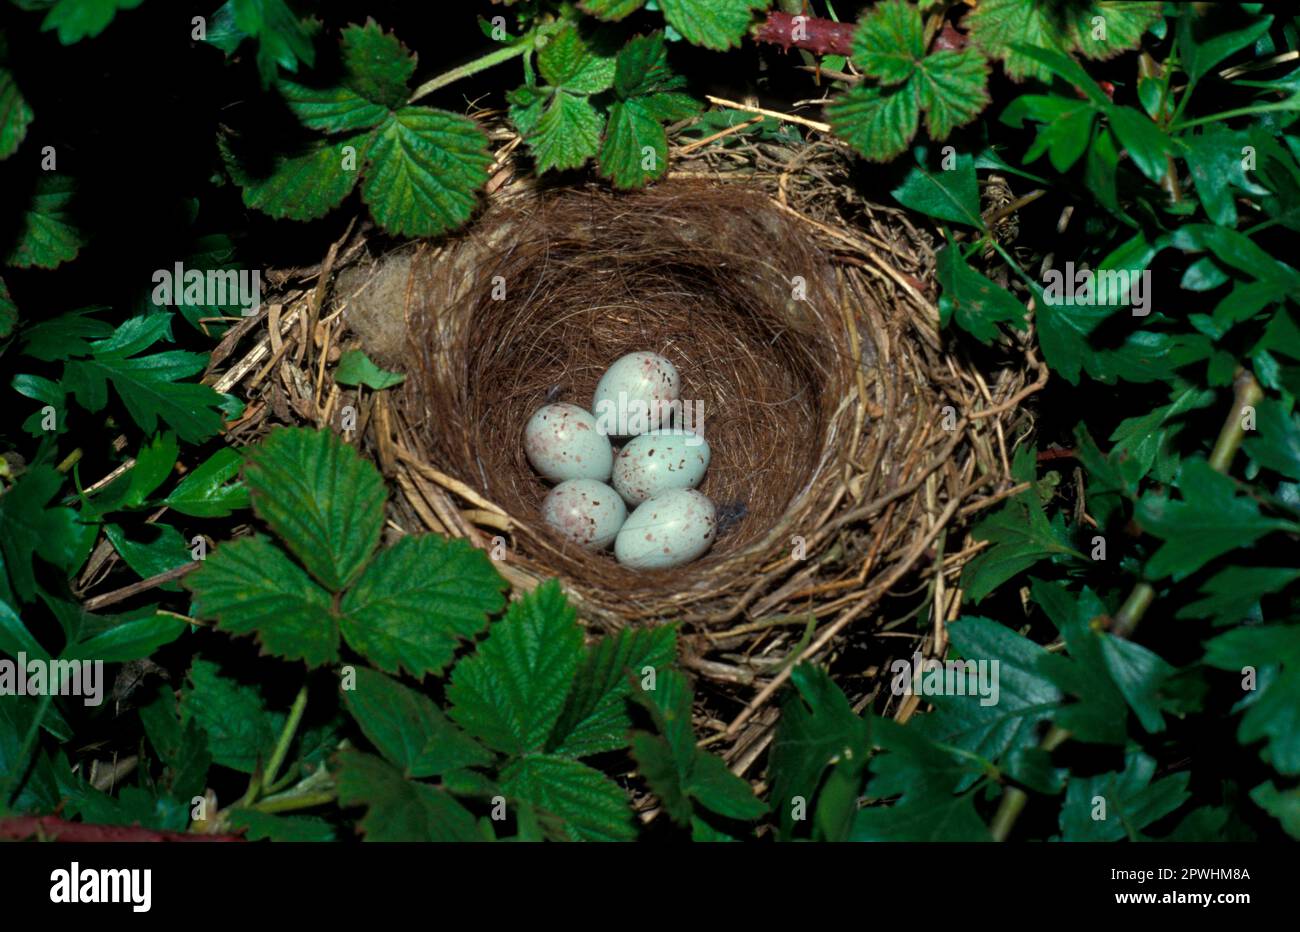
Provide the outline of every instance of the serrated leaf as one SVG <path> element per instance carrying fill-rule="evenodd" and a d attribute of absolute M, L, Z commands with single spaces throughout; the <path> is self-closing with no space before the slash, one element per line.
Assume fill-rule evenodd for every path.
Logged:
<path fill-rule="evenodd" d="M 32 560 L 38 556 L 65 573 L 74 571 L 80 549 L 81 530 L 75 511 L 50 503 L 58 494 L 64 479 L 53 467 L 36 465 L 24 473 L 0 499 L 0 546 L 13 588 L 20 599 L 30 601 L 37 592 Z"/>
<path fill-rule="evenodd" d="M 826 769 L 846 761 L 861 767 L 869 750 L 869 722 L 855 714 L 843 693 L 822 669 L 806 664 L 798 664 L 792 673 L 791 680 L 794 688 L 788 691 L 781 708 L 781 716 L 770 754 L 769 767 L 772 783 L 772 804 L 779 816 L 783 838 L 791 838 L 795 825 L 793 816 L 796 797 L 802 797 L 806 808 L 811 806 Z"/>
<path fill-rule="evenodd" d="M 11 71 L 0 67 L 0 159 L 6 159 L 16 151 L 26 135 L 28 126 L 33 118 L 33 112 L 21 92 Z"/>
<path fill-rule="evenodd" d="M 1176 618 L 1212 618 L 1215 625 L 1227 625 L 1240 623 L 1252 617 L 1261 598 L 1266 595 L 1280 593 L 1295 580 L 1300 579 L 1300 569 L 1290 568 L 1228 566 L 1209 580 L 1199 589 L 1204 598 L 1184 606 L 1176 612 Z"/>
<path fill-rule="evenodd" d="M 767 806 L 755 796 L 752 787 L 743 779 L 731 773 L 722 759 L 706 752 L 699 751 L 693 760 L 691 770 L 685 784 L 686 792 L 705 809 L 726 818 L 743 821 L 755 821 L 767 812 Z"/>
<path fill-rule="evenodd" d="M 1048 654 L 1043 648 L 992 619 L 968 615 L 948 625 L 953 646 L 963 660 L 988 665 L 989 675 L 982 680 L 975 679 L 979 667 L 963 669 L 965 695 L 931 695 L 927 689 L 927 698 L 934 703 L 937 711 L 924 719 L 920 735 L 973 753 L 992 762 L 1015 750 L 1037 745 L 1040 726 L 1049 720 L 1062 697 L 1060 691 L 1041 671 L 1041 661 Z M 909 667 L 899 671 L 893 685 L 896 692 L 906 684 L 898 680 L 916 673 Z M 979 689 L 981 684 L 996 685 L 997 695 Z M 971 773 L 958 786 L 963 789 L 975 778 Z M 997 662 L 996 672 L 992 672 L 992 662 Z"/>
<path fill-rule="evenodd" d="M 331 824 L 322 818 L 298 815 L 275 815 L 244 807 L 235 807 L 229 811 L 229 824 L 236 831 L 242 830 L 246 839 L 250 841 L 268 840 L 284 842 L 330 842 L 336 840 L 335 830 Z"/>
<path fill-rule="evenodd" d="M 610 179 L 616 187 L 624 189 L 639 187 L 663 174 L 667 167 L 667 137 L 664 128 L 651 112 L 636 97 L 630 100 L 615 102 L 610 108 L 605 136 L 600 148 L 599 163 L 602 175 Z"/>
<path fill-rule="evenodd" d="M 221 675 L 217 664 L 196 658 L 189 672 L 187 685 L 182 689 L 181 718 L 183 726 L 193 719 L 206 733 L 214 762 L 245 773 L 253 773 L 259 764 L 269 758 L 285 719 L 283 713 L 269 712 L 258 690 Z"/>
<path fill-rule="evenodd" d="M 438 535 L 407 536 L 377 555 L 340 602 L 340 628 L 347 643 L 386 672 L 397 673 L 403 669 L 418 677 L 441 671 L 451 660 L 462 639 L 474 638 L 485 627 L 488 615 L 498 613 L 505 603 L 500 592 L 507 586 L 485 554 L 462 540 L 449 540 Z"/>
<path fill-rule="evenodd" d="M 74 222 L 68 209 L 73 199 L 76 184 L 69 176 L 49 171 L 42 174 L 31 197 L 23 211 L 16 239 L 3 260 L 4 264 L 21 268 L 53 268 L 76 257 L 84 240 Z"/>
<path fill-rule="evenodd" d="M 630 677 L 642 678 L 644 667 L 651 667 L 657 674 L 672 663 L 675 653 L 675 629 L 669 625 L 643 629 L 625 629 L 601 640 L 587 649 L 564 708 L 548 743 L 548 751 L 559 756 L 581 757 L 625 747 L 632 723 L 625 706 L 634 688 Z"/>
<path fill-rule="evenodd" d="M 885 85 L 901 84 L 911 77 L 924 53 L 924 31 L 920 13 L 916 7 L 901 0 L 886 0 L 871 7 L 853 32 L 852 60 L 867 75 L 875 78 Z"/>
<path fill-rule="evenodd" d="M 550 38 L 537 54 L 538 70 L 549 85 L 578 94 L 592 94 L 607 90 L 613 85 L 615 72 L 615 57 L 599 54 L 574 26 L 568 25 Z"/>
<path fill-rule="evenodd" d="M 378 470 L 330 431 L 299 428 L 276 429 L 250 453 L 244 475 L 256 514 L 269 525 L 313 576 L 331 591 L 339 592 L 355 579 L 379 542 L 386 492 Z"/>
<path fill-rule="evenodd" d="M 1256 404 L 1257 419 L 1255 432 L 1248 432 L 1243 442 L 1248 454 L 1259 464 L 1293 480 L 1300 481 L 1300 419 L 1279 401 L 1267 398 Z"/>
<path fill-rule="evenodd" d="M 327 87 L 312 87 L 281 78 L 276 85 L 287 106 L 306 127 L 329 133 L 352 132 L 372 128 L 387 118 L 389 111 L 384 105 L 372 102 L 350 88 L 339 85 Z"/>
<path fill-rule="evenodd" d="M 1195 83 L 1217 65 L 1232 54 L 1249 46 L 1269 29 L 1274 17 L 1269 15 L 1253 16 L 1240 9 L 1225 10 L 1199 9 L 1185 11 L 1177 18 L 1176 33 L 1179 51 L 1179 64 L 1191 82 Z M 1238 26 L 1244 20 L 1246 24 L 1234 29 L 1228 26 Z"/>
<path fill-rule="evenodd" d="M 500 786 L 508 796 L 527 800 L 563 820 L 565 835 L 574 840 L 605 841 L 622 841 L 634 839 L 636 833 L 626 793 L 605 775 L 581 762 L 555 756 L 530 754 L 514 761 L 502 771 Z"/>
<path fill-rule="evenodd" d="M 1218 556 L 1248 545 L 1274 530 L 1300 530 L 1294 523 L 1261 515 L 1256 501 L 1248 495 L 1239 495 L 1237 485 L 1232 479 L 1213 470 L 1205 460 L 1195 459 L 1184 461 L 1177 484 L 1183 498 L 1174 501 L 1167 493 L 1149 493 L 1139 500 L 1135 514 L 1143 530 L 1165 541 L 1147 563 L 1146 571 L 1153 580 L 1173 576 L 1177 582 Z"/>
<path fill-rule="evenodd" d="M 610 21 L 619 21 L 642 7 L 644 0 L 580 0 L 579 5 L 584 11 L 600 19 Z"/>
<path fill-rule="evenodd" d="M 970 267 L 962 256 L 959 245 L 951 242 L 936 253 L 936 274 L 942 288 L 939 303 L 941 324 L 946 325 L 954 318 L 959 326 L 987 345 L 1000 334 L 998 323 L 1006 323 L 1018 329 L 1024 329 L 1026 309 L 1012 294 Z"/>
<path fill-rule="evenodd" d="M 986 60 L 976 52 L 968 49 L 963 51 L 944 50 L 930 54 L 924 59 L 914 80 L 918 83 L 920 105 L 925 111 L 927 132 L 932 139 L 939 141 L 947 139 L 953 129 L 971 122 L 985 109 L 990 99 L 987 89 L 988 67 Z"/>
<path fill-rule="evenodd" d="M 667 61 L 667 52 L 662 31 L 646 35 L 635 36 L 618 52 L 615 61 L 614 89 L 618 97 L 625 100 L 630 98 L 677 90 L 685 85 L 685 78 L 673 73 Z"/>
<path fill-rule="evenodd" d="M 111 23 L 119 10 L 137 8 L 144 0 L 57 0 L 46 15 L 41 27 L 42 31 L 57 30 L 59 41 L 64 45 L 74 44 L 82 39 L 98 35 Z"/>
<path fill-rule="evenodd" d="M 1244 744 L 1265 741 L 1262 756 L 1279 772 L 1291 776 L 1300 774 L 1300 626 L 1281 624 L 1237 628 L 1207 642 L 1204 664 L 1242 674 L 1248 670 L 1256 674 L 1258 691 L 1251 695 L 1238 730 L 1238 740 Z M 1281 669 L 1266 677 L 1264 671 L 1276 668 L 1280 663 Z"/>
<path fill-rule="evenodd" d="M 365 133 L 333 138 L 315 138 L 286 152 L 276 154 L 267 174 L 254 176 L 238 163 L 228 144 L 222 144 L 222 154 L 231 176 L 242 189 L 244 203 L 273 217 L 305 221 L 323 217 L 340 204 L 356 184 L 363 157 L 370 139 Z"/>
<path fill-rule="evenodd" d="M 387 33 L 371 18 L 363 26 L 351 25 L 342 31 L 341 47 L 344 66 L 347 72 L 346 85 L 363 98 L 387 109 L 398 109 L 407 99 L 407 83 L 416 70 L 416 59 L 393 34 Z"/>
<path fill-rule="evenodd" d="M 461 768 L 486 765 L 492 761 L 492 755 L 450 723 L 429 698 L 376 671 L 360 667 L 356 672 L 355 688 L 344 690 L 343 696 L 346 706 L 366 736 L 390 762 L 402 770 L 405 776 L 415 778 L 439 775 Z"/>
<path fill-rule="evenodd" d="M 667 21 L 690 43 L 716 50 L 725 50 L 739 44 L 751 21 L 755 10 L 767 7 L 769 0 L 659 0 L 660 7 Z"/>
<path fill-rule="evenodd" d="M 825 109 L 833 131 L 867 159 L 879 162 L 888 161 L 904 151 L 918 129 L 920 112 L 916 88 L 910 83 L 884 92 L 876 87 L 859 84 L 833 99 Z"/>
<path fill-rule="evenodd" d="M 407 106 L 391 114 L 388 120 L 374 131 L 362 194 L 377 222 L 389 233 L 411 236 L 434 236 L 459 227 L 469 219 L 476 205 L 476 192 L 486 184 L 490 159 L 487 136 L 471 118 L 425 107 Z"/>
<path fill-rule="evenodd" d="M 347 385 L 364 385 L 375 390 L 381 390 L 401 384 L 405 380 L 405 376 L 399 373 L 385 370 L 376 365 L 362 350 L 354 349 L 342 353 L 334 374 L 336 383 Z"/>
<path fill-rule="evenodd" d="M 279 549 L 263 536 L 252 536 L 220 544 L 199 569 L 185 578 L 185 585 L 194 595 L 192 612 L 197 618 L 216 619 L 221 630 L 240 635 L 256 635 L 264 650 L 288 660 L 304 660 L 310 668 L 337 660 L 338 624 L 331 611 L 331 596 Z"/>
<path fill-rule="evenodd" d="M 630 736 L 631 751 L 639 772 L 667 815 L 677 824 L 683 826 L 689 825 L 693 815 L 693 806 L 683 786 L 682 774 L 671 748 L 666 740 L 656 735 L 637 731 Z"/>
<path fill-rule="evenodd" d="M 1041 560 L 1056 556 L 1082 557 L 1069 543 L 1062 528 L 1048 520 L 1036 488 L 1030 488 L 1015 496 L 1004 506 L 980 522 L 971 532 L 974 539 L 991 541 L 993 546 L 978 554 L 963 570 L 962 583 L 973 601 L 979 602 L 1000 585 Z M 1032 481 L 1036 475 L 1035 451 L 1022 447 L 1016 454 L 1013 464 L 1013 475 L 1020 481 Z"/>
<path fill-rule="evenodd" d="M 431 785 L 406 779 L 399 771 L 378 757 L 354 751 L 345 751 L 340 754 L 336 780 L 340 802 L 346 806 L 365 806 L 367 810 L 358 825 L 368 842 L 460 842 L 481 840 L 472 814 L 445 792 Z"/>
<path fill-rule="evenodd" d="M 61 315 L 52 319 L 25 326 L 22 332 L 23 354 L 44 361 L 52 361 L 93 354 L 93 348 L 89 340 L 103 339 L 113 334 L 114 328 L 111 324 L 88 315 L 95 313 L 100 308 L 87 308 Z"/>
<path fill-rule="evenodd" d="M 557 581 L 549 581 L 509 606 L 504 618 L 494 625 L 473 656 L 461 660 L 453 670 L 447 693 L 451 717 L 470 733 L 494 749 L 510 754 L 526 754 L 543 748 L 560 715 L 580 661 L 582 637 L 574 609 L 568 604 Z"/>
<path fill-rule="evenodd" d="M 194 517 L 224 517 L 249 505 L 249 491 L 237 478 L 244 458 L 237 448 L 223 447 L 185 476 L 162 502 L 178 513 Z"/>
<path fill-rule="evenodd" d="M 534 128 L 526 138 L 539 172 L 578 168 L 598 152 L 604 121 L 591 103 L 584 97 L 557 90 L 541 112 Z"/>
<path fill-rule="evenodd" d="M 1284 829 L 1292 838 L 1300 840 L 1300 789 L 1279 790 L 1273 782 L 1265 782 L 1254 788 L 1250 793 L 1250 799 L 1279 821 Z"/>
<path fill-rule="evenodd" d="M 1178 809 L 1191 795 L 1187 792 L 1188 772 L 1176 773 L 1151 782 L 1156 770 L 1156 760 L 1138 750 L 1129 750 L 1124 771 L 1107 773 L 1083 778 L 1073 776 L 1067 787 L 1066 798 L 1059 817 L 1062 841 L 1115 841 L 1125 838 L 1139 840 L 1142 829 Z M 1102 811 L 1104 801 L 1104 817 L 1095 817 Z"/>
<path fill-rule="evenodd" d="M 314 48 L 308 31 L 283 0 L 230 0 L 212 14 L 206 40 L 230 56 L 246 38 L 255 38 L 258 44 L 256 62 L 263 86 L 268 86 L 275 80 L 279 66 L 294 73 L 300 61 L 311 67 L 314 63 Z"/>

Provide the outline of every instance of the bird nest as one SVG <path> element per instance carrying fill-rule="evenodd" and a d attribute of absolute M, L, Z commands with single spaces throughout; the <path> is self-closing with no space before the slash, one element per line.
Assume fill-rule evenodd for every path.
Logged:
<path fill-rule="evenodd" d="M 431 531 L 466 539 L 491 553 L 517 592 L 557 576 L 589 625 L 609 630 L 631 625 L 681 623 L 683 662 L 726 694 L 703 717 L 731 739 L 765 704 L 797 659 L 843 659 L 847 676 L 862 678 L 849 695 L 863 705 L 873 698 L 889 656 L 944 652 L 943 623 L 960 610 L 956 574 L 981 546 L 955 533 L 974 512 L 1013 493 L 1009 453 L 1030 423 L 1021 403 L 1046 377 L 1025 336 L 1006 340 L 975 365 L 940 333 L 930 236 L 899 211 L 862 200 L 850 182 L 851 158 L 830 140 L 787 146 L 677 146 L 671 174 L 645 191 L 619 194 L 597 185 L 540 186 L 515 167 L 517 139 L 502 130 L 487 207 L 465 232 L 443 240 L 402 245 L 385 252 L 371 230 L 346 235 L 319 266 L 280 274 L 281 296 L 254 326 L 267 326 L 258 358 L 235 365 L 219 387 L 244 383 L 254 410 L 234 430 L 255 433 L 272 420 L 340 426 L 341 411 L 356 413 L 343 435 L 374 458 L 400 491 L 391 504 L 392 533 Z M 719 505 L 722 530 L 706 556 L 671 570 L 635 571 L 565 540 L 542 521 L 539 506 L 548 489 L 523 456 L 522 430 L 533 410 L 550 400 L 588 407 L 599 376 L 617 357 L 642 349 L 665 354 L 681 371 L 683 400 L 700 403 L 713 456 L 702 490 Z M 356 346 L 407 377 L 401 386 L 381 391 L 339 385 L 332 379 L 339 350 Z M 758 716 L 749 741 L 732 742 L 729 757 L 760 754 L 770 717 Z M 930 617 L 897 641 L 900 618 Z"/>

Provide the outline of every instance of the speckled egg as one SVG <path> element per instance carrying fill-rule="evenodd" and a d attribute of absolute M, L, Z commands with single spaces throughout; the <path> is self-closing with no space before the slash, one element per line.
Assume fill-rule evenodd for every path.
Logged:
<path fill-rule="evenodd" d="M 629 505 L 637 505 L 670 490 L 695 488 L 703 479 L 710 461 L 710 449 L 706 439 L 692 432 L 670 429 L 652 431 L 634 438 L 622 448 L 615 458 L 612 473 L 612 485 Z"/>
<path fill-rule="evenodd" d="M 529 462 L 542 476 L 553 481 L 583 479 L 608 480 L 611 474 L 613 451 L 608 438 L 599 432 L 593 415 L 571 403 L 544 404 L 529 420 L 524 430 L 524 449 Z"/>
<path fill-rule="evenodd" d="M 639 435 L 653 429 L 668 427 L 672 421 L 672 402 L 678 401 L 680 392 L 680 377 L 676 368 L 667 358 L 651 352 L 635 352 L 619 358 L 603 375 L 594 393 L 592 409 L 603 433 L 623 437 Z"/>
<path fill-rule="evenodd" d="M 542 505 L 542 514 L 545 521 L 567 538 L 585 547 L 603 549 L 613 542 L 625 522 L 627 511 L 623 501 L 609 485 L 593 479 L 571 479 L 560 483 L 549 492 Z"/>
<path fill-rule="evenodd" d="M 716 535 L 716 514 L 714 505 L 706 496 L 694 489 L 679 489 L 666 492 L 639 505 L 627 519 L 615 540 L 615 556 L 621 564 L 634 569 L 660 569 L 678 566 L 696 559 L 708 550 Z"/>

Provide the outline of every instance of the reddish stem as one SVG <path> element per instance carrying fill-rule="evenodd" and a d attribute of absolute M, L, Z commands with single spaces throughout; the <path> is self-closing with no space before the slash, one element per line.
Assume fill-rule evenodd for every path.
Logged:
<path fill-rule="evenodd" d="M 810 50 L 820 55 L 833 54 L 848 56 L 852 54 L 852 39 L 855 27 L 854 23 L 839 23 L 823 18 L 772 11 L 765 22 L 754 32 L 754 40 L 779 45 L 787 51 L 792 47 Z"/>
<path fill-rule="evenodd" d="M 19 840 L 35 838 L 69 842 L 215 842 L 244 841 L 240 835 L 208 835 L 146 829 L 136 826 L 129 827 L 71 822 L 54 816 L 0 818 L 0 839 Z"/>

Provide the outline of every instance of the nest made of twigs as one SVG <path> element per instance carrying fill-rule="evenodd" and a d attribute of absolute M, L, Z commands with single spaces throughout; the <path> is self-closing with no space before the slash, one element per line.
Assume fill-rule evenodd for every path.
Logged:
<path fill-rule="evenodd" d="M 1010 453 L 1031 422 L 1021 404 L 1046 378 L 1028 335 L 1007 341 L 975 366 L 939 332 L 930 235 L 914 226 L 904 212 L 865 201 L 850 182 L 851 158 L 839 143 L 817 139 L 799 145 L 675 146 L 673 173 L 646 191 L 618 195 L 599 185 L 542 186 L 515 166 L 517 137 L 497 129 L 500 145 L 486 209 L 463 234 L 384 252 L 370 231 L 348 232 L 319 266 L 282 273 L 283 294 L 267 316 L 268 334 L 217 381 L 223 391 L 242 383 L 252 405 L 233 435 L 259 433 L 273 420 L 337 425 L 342 410 L 361 412 L 344 436 L 371 454 L 399 488 L 389 524 L 397 534 L 428 530 L 468 539 L 498 557 L 498 567 L 519 592 L 558 576 L 587 622 L 612 629 L 632 623 L 682 622 L 683 663 L 735 694 L 704 717 L 734 740 L 726 756 L 748 765 L 761 751 L 772 717 L 758 713 L 797 659 L 829 659 L 854 629 L 868 633 L 928 609 L 930 620 L 893 649 L 899 655 L 946 650 L 943 624 L 961 611 L 957 573 L 982 545 L 948 533 L 972 514 L 1018 490 L 1010 479 Z M 702 401 L 713 458 L 702 490 L 738 519 L 697 562 L 663 572 L 630 571 L 605 554 L 578 549 L 543 524 L 538 507 L 548 488 L 523 458 L 522 425 L 545 400 L 588 405 L 600 374 L 623 353 L 647 349 L 662 353 L 679 366 L 685 399 Z M 358 345 L 408 378 L 400 388 L 374 392 L 336 384 L 331 364 L 342 347 Z M 884 648 L 859 668 L 869 679 L 849 696 L 866 703 L 890 653 Z M 248 321 L 213 354 L 218 365 L 254 324 Z"/>

